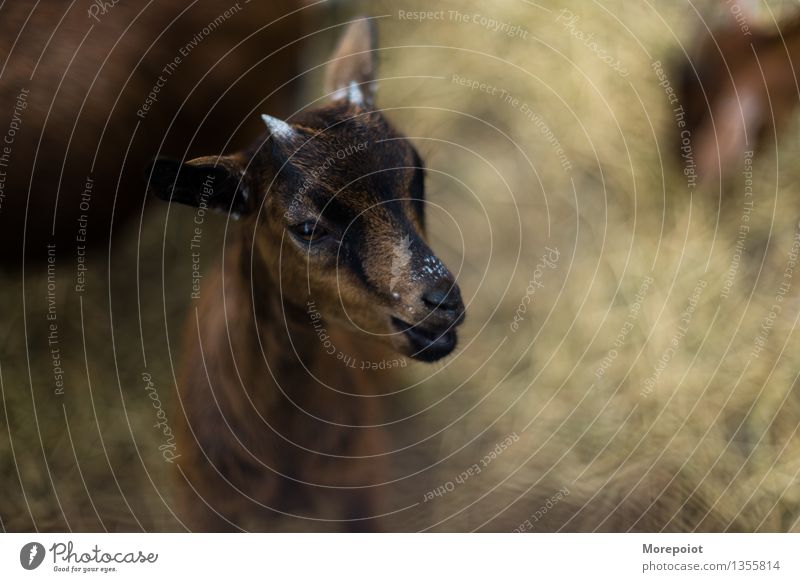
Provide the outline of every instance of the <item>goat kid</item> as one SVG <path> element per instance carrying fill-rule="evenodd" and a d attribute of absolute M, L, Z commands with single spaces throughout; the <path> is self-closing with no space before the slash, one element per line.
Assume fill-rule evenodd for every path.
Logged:
<path fill-rule="evenodd" d="M 450 354 L 457 344 L 456 329 L 464 318 L 464 306 L 454 277 L 425 242 L 424 168 L 416 150 L 375 107 L 375 32 L 370 21 L 361 18 L 349 26 L 327 68 L 326 83 L 331 101 L 286 121 L 263 116 L 269 131 L 247 151 L 180 162 L 158 158 L 150 169 L 150 188 L 161 199 L 197 206 L 203 203 L 236 219 L 226 247 L 222 269 L 210 280 L 189 326 L 179 396 L 184 415 L 180 439 L 183 507 L 194 529 L 266 529 L 275 514 L 295 515 L 312 520 L 343 520 L 349 530 L 377 529 L 384 508 L 380 501 L 388 473 L 380 386 L 387 386 L 386 371 L 377 363 L 400 354 L 420 361 L 434 361 Z M 332 344 L 337 352 L 371 363 L 367 368 L 346 365 L 326 348 Z M 319 328 L 325 327 L 325 344 L 320 341 Z"/>

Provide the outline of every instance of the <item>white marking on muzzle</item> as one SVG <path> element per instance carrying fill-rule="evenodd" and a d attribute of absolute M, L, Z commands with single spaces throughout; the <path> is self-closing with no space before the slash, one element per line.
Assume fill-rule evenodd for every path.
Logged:
<path fill-rule="evenodd" d="M 406 235 L 393 249 L 392 261 L 390 271 L 391 276 L 390 283 L 390 292 L 394 291 L 395 287 L 401 280 L 407 276 L 408 266 L 411 261 L 411 240 L 409 235 Z"/>

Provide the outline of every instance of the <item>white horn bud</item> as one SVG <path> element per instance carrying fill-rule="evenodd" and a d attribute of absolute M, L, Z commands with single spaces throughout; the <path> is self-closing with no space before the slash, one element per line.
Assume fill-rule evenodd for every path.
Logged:
<path fill-rule="evenodd" d="M 364 97 L 363 93 L 358 85 L 355 81 L 351 81 L 348 88 L 347 97 L 348 101 L 354 105 L 361 106 L 364 104 Z"/>
<path fill-rule="evenodd" d="M 277 138 L 287 138 L 294 135 L 295 131 L 289 124 L 282 120 L 262 113 L 262 119 L 273 136 Z"/>

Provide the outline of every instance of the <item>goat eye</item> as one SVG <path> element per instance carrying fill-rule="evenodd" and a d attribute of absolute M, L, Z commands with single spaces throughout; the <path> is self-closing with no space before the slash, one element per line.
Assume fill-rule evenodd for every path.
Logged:
<path fill-rule="evenodd" d="M 328 235 L 327 231 L 316 221 L 305 221 L 305 222 L 291 226 L 291 230 L 296 237 L 305 242 L 317 242 L 327 237 Z"/>

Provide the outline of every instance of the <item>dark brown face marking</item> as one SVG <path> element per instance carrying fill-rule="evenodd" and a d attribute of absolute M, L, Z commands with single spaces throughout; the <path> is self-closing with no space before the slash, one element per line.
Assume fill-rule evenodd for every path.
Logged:
<path fill-rule="evenodd" d="M 287 123 L 265 116 L 268 132 L 245 153 L 181 165 L 159 160 L 154 166 L 151 184 L 159 197 L 184 203 L 198 203 L 202 179 L 207 173 L 225 174 L 215 180 L 221 190 L 205 200 L 206 205 L 242 216 L 242 227 L 252 238 L 259 269 L 281 286 L 284 301 L 302 308 L 310 294 L 324 317 L 357 327 L 391 344 L 406 355 L 431 362 L 450 353 L 456 345 L 455 327 L 463 321 L 464 307 L 455 279 L 426 243 L 424 229 L 424 170 L 421 158 L 410 142 L 397 132 L 380 112 L 372 108 L 374 87 L 372 52 L 347 57 L 334 55 L 329 73 L 333 103 L 299 114 Z M 339 51 L 363 46 L 363 38 L 349 40 L 346 35 Z M 365 33 L 358 30 L 347 35 Z"/>

